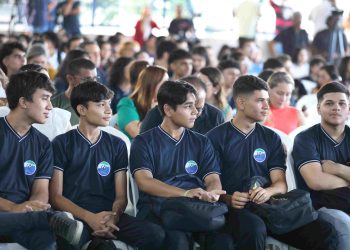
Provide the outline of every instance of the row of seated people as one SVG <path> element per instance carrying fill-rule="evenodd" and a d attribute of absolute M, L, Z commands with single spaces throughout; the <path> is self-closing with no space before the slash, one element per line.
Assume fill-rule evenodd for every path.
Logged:
<path fill-rule="evenodd" d="M 245 207 L 248 202 L 265 203 L 274 195 L 288 191 L 285 176 L 285 154 L 279 135 L 258 123 L 265 119 L 269 111 L 267 83 L 259 78 L 251 76 L 241 76 L 234 86 L 234 99 L 238 112 L 232 120 L 212 129 L 205 137 L 188 129 L 194 126 L 199 111 L 196 107 L 197 91 L 186 82 L 167 81 L 160 87 L 157 97 L 163 119 L 160 125 L 136 137 L 132 143 L 130 155 L 130 168 L 140 190 L 137 219 L 125 214 L 126 200 L 126 172 L 128 164 L 127 148 L 123 141 L 100 130 L 99 126 L 107 126 L 112 113 L 110 103 L 113 93 L 104 86 L 91 80 L 72 89 L 71 104 L 79 119 L 78 128 L 56 137 L 52 143 L 53 153 L 48 140 L 31 127 L 32 123 L 45 123 L 52 108 L 50 100 L 53 90 L 51 83 L 45 75 L 33 72 L 24 72 L 12 77 L 6 91 L 11 112 L 1 120 L 2 132 L 2 151 L 0 156 L 4 165 L 0 167 L 8 177 L 2 181 L 1 210 L 11 212 L 18 208 L 22 212 L 46 210 L 49 196 L 51 205 L 56 209 L 71 212 L 77 220 L 83 221 L 83 228 L 74 247 L 62 238 L 58 245 L 63 249 L 78 249 L 93 236 L 112 239 L 117 237 L 131 246 L 173 249 L 188 249 L 192 241 L 192 235 L 187 232 L 168 230 L 163 227 L 159 215 L 160 204 L 156 202 L 157 198 L 185 196 L 211 202 L 223 201 L 230 207 L 225 228 L 220 231 L 206 234 L 206 249 L 264 249 L 267 234 L 283 242 L 301 249 L 347 249 L 348 233 L 346 227 L 338 228 L 339 221 L 344 221 L 344 217 L 339 218 L 331 209 L 320 208 L 318 219 L 298 229 L 283 235 L 275 235 L 268 231 L 263 221 Z M 340 83 L 330 83 L 319 92 L 319 101 L 322 123 L 313 127 L 308 133 L 318 133 L 307 141 L 324 136 L 320 143 L 330 144 L 325 138 L 333 141 L 341 152 L 345 150 L 346 128 L 344 124 L 349 112 L 349 92 Z M 323 161 L 325 156 L 336 162 L 343 163 L 343 159 L 335 159 L 339 154 L 329 155 L 328 151 L 311 154 L 306 150 L 318 150 L 309 145 L 303 149 L 305 143 L 301 137 L 302 144 L 295 143 L 293 152 L 296 165 L 309 187 L 316 190 L 328 188 L 315 183 L 320 175 L 329 175 L 336 179 L 335 188 L 347 185 L 347 176 L 343 165 Z M 179 175 L 194 176 L 203 185 L 189 187 L 166 185 L 168 178 Z M 266 186 L 251 190 L 246 186 L 251 176 L 260 176 L 269 180 Z M 36 249 L 33 241 L 17 240 L 26 247 Z M 8 227 L 0 234 L 13 233 Z M 36 234 L 37 230 L 31 230 L 30 234 Z M 23 186 L 21 190 L 12 187 Z M 333 129 L 342 127 L 342 131 Z M 12 176 L 24 176 L 19 179 Z"/>

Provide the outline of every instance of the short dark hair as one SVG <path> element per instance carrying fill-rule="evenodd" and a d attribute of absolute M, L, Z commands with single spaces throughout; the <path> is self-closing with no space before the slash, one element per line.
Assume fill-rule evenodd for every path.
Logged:
<path fill-rule="evenodd" d="M 267 83 L 265 81 L 258 77 L 251 75 L 243 75 L 245 76 L 241 76 L 238 78 L 233 86 L 233 100 L 236 101 L 237 97 L 241 95 L 245 95 L 252 94 L 254 91 L 259 90 L 264 90 L 268 91 L 269 88 Z"/>
<path fill-rule="evenodd" d="M 159 89 L 157 96 L 158 103 L 158 107 L 163 116 L 165 115 L 164 109 L 164 105 L 167 104 L 176 111 L 177 106 L 182 104 L 186 102 L 187 96 L 187 94 L 192 93 L 196 95 L 196 91 L 194 87 L 190 84 L 184 81 L 178 80 L 180 81 L 170 81 L 170 80 L 164 82 Z"/>
<path fill-rule="evenodd" d="M 324 95 L 328 93 L 342 93 L 346 94 L 347 98 L 349 98 L 349 91 L 347 87 L 341 83 L 339 82 L 331 82 L 321 87 L 321 88 L 317 93 L 317 99 L 319 104 L 323 99 Z"/>
<path fill-rule="evenodd" d="M 33 95 L 37 89 L 43 89 L 48 91 L 54 95 L 55 90 L 54 86 L 50 79 L 45 74 L 34 71 L 26 71 L 24 72 L 20 72 L 11 76 L 8 85 L 6 89 L 6 94 L 8 102 L 9 108 L 12 110 L 16 108 L 18 104 L 20 98 L 23 97 L 28 101 L 32 101 Z"/>
<path fill-rule="evenodd" d="M 203 89 L 207 94 L 207 88 L 204 82 L 198 77 L 192 75 L 190 76 L 184 77 L 179 80 L 181 80 L 186 82 L 189 83 L 194 86 L 198 93 L 199 89 Z"/>
<path fill-rule="evenodd" d="M 164 53 L 168 52 L 170 54 L 175 48 L 176 50 L 176 43 L 175 43 L 172 41 L 164 40 L 160 42 L 159 43 L 156 49 L 156 53 L 157 59 L 162 58 Z"/>
<path fill-rule="evenodd" d="M 240 63 L 233 59 L 226 59 L 221 61 L 220 61 L 218 65 L 218 69 L 222 71 L 228 68 L 235 68 L 239 70 L 241 70 Z"/>
<path fill-rule="evenodd" d="M 325 66 L 326 62 L 321 56 L 313 56 L 315 57 L 311 58 L 310 63 L 309 61 L 310 68 L 315 65 L 322 64 L 324 64 Z"/>
<path fill-rule="evenodd" d="M 265 81 L 269 80 L 267 79 L 275 72 L 272 70 L 264 70 L 257 76 L 260 78 L 264 80 Z"/>
<path fill-rule="evenodd" d="M 168 62 L 169 65 L 174 62 L 180 60 L 187 59 L 191 59 L 191 54 L 185 50 L 181 49 L 176 49 L 171 52 L 169 57 Z"/>
<path fill-rule="evenodd" d="M 3 60 L 6 57 L 12 54 L 15 49 L 17 49 L 23 52 L 26 52 L 26 50 L 22 44 L 17 42 L 10 42 L 3 44 L 0 49 L 0 66 L 2 70 L 3 70 L 6 75 L 7 73 L 7 67 L 4 65 Z"/>
<path fill-rule="evenodd" d="M 22 66 L 19 70 L 19 72 L 34 71 L 39 72 L 39 73 L 43 70 L 47 71 L 48 70 L 44 67 L 38 64 L 26 64 Z"/>
<path fill-rule="evenodd" d="M 80 70 L 83 69 L 94 70 L 96 67 L 94 63 L 88 59 L 84 58 L 79 58 L 72 60 L 69 64 L 68 63 L 67 74 L 71 75 L 75 75 L 79 74 Z"/>
<path fill-rule="evenodd" d="M 263 66 L 263 70 L 269 69 L 274 70 L 278 68 L 282 68 L 284 67 L 282 62 L 279 59 L 275 58 L 269 58 L 264 62 Z"/>
<path fill-rule="evenodd" d="M 80 115 L 77 110 L 77 105 L 82 105 L 86 107 L 89 101 L 94 102 L 99 102 L 105 100 L 112 99 L 114 95 L 113 90 L 112 92 L 109 88 L 102 84 L 98 82 L 94 81 L 87 81 L 74 87 L 72 92 L 70 98 L 71 105 L 77 115 L 80 116 Z"/>

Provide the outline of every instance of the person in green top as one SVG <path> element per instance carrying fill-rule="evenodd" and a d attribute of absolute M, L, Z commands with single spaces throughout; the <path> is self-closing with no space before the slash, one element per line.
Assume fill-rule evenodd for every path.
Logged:
<path fill-rule="evenodd" d="M 120 130 L 124 133 L 131 139 L 137 136 L 140 132 L 140 125 L 146 114 L 151 108 L 155 106 L 157 102 L 156 98 L 158 90 L 161 85 L 164 81 L 168 79 L 167 70 L 161 67 L 157 66 L 150 66 L 142 70 L 138 78 L 134 91 L 127 97 L 122 98 L 119 102 L 117 106 L 118 113 L 117 120 L 118 125 Z"/>
<path fill-rule="evenodd" d="M 71 112 L 71 117 L 70 122 L 72 126 L 73 126 L 79 123 L 79 119 L 71 105 L 70 100 L 70 96 L 73 88 L 79 84 L 88 80 L 92 80 L 96 79 L 97 75 L 96 68 L 93 62 L 87 59 L 83 58 L 78 58 L 73 60 L 72 60 L 68 66 L 68 70 L 67 73 L 66 78 L 68 82 L 68 89 L 64 92 L 56 96 L 52 100 L 52 105 L 54 106 Z"/>

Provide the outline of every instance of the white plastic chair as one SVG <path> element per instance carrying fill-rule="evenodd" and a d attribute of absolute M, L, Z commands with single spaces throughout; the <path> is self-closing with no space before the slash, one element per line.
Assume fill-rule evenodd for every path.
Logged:
<path fill-rule="evenodd" d="M 287 135 L 283 132 L 277 129 L 268 127 L 271 129 L 279 135 L 283 144 L 285 145 L 287 151 L 287 155 L 286 166 L 287 166 L 286 173 L 286 178 L 288 189 L 288 191 L 295 189 L 296 189 L 296 182 L 293 167 L 293 161 L 291 153 L 293 145 L 293 142 L 288 135 Z"/>

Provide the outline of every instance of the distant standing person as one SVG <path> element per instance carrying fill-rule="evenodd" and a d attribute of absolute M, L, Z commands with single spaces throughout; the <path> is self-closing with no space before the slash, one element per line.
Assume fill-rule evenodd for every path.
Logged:
<path fill-rule="evenodd" d="M 193 23 L 191 19 L 189 18 L 185 18 L 181 15 L 183 10 L 182 5 L 177 5 L 176 8 L 176 17 L 171 22 L 168 30 L 170 35 L 176 38 L 177 39 L 183 39 L 187 40 L 195 37 L 194 31 L 195 32 Z"/>
<path fill-rule="evenodd" d="M 67 36 L 70 37 L 81 34 L 80 27 L 80 22 L 79 18 L 80 12 L 80 1 L 68 0 L 65 1 L 59 4 L 58 8 L 63 16 L 63 22 L 62 26 L 65 31 Z"/>

